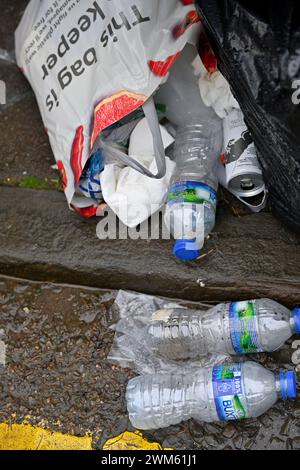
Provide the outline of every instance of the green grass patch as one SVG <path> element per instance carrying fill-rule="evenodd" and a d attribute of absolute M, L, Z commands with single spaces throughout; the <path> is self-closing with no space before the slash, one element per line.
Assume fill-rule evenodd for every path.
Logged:
<path fill-rule="evenodd" d="M 8 178 L 0 180 L 0 185 L 5 186 L 24 188 L 39 190 L 55 190 L 62 191 L 62 186 L 60 178 L 40 178 L 33 176 L 24 176 L 20 177 L 16 177 Z"/>

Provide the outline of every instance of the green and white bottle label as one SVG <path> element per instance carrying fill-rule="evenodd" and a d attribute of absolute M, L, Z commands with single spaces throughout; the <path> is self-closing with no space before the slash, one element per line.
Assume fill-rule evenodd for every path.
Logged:
<path fill-rule="evenodd" d="M 168 205 L 172 205 L 178 203 L 186 203 L 205 204 L 209 204 L 216 212 L 217 200 L 217 195 L 216 191 L 209 186 L 205 184 L 199 182 L 189 181 L 183 181 L 175 183 L 170 187 L 168 195 Z"/>
<path fill-rule="evenodd" d="M 215 404 L 218 416 L 221 421 L 238 420 L 248 418 L 247 405 L 245 396 L 244 385 L 242 380 L 241 365 L 239 364 L 227 364 L 225 365 L 217 366 L 213 368 L 212 379 Z"/>
<path fill-rule="evenodd" d="M 259 344 L 258 327 L 258 321 L 255 309 L 254 302 L 250 301 L 246 301 L 240 302 L 231 303 L 229 307 L 229 316 L 231 340 L 234 351 L 238 354 L 244 354 L 262 352 Z"/>

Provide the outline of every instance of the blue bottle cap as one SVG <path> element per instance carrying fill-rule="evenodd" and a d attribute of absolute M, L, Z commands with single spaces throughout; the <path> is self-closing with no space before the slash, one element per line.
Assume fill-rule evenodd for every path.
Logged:
<path fill-rule="evenodd" d="M 173 252 L 175 256 L 176 257 L 181 260 L 194 260 L 200 255 L 200 251 L 197 244 L 196 244 L 195 240 L 176 240 Z"/>
<path fill-rule="evenodd" d="M 295 308 L 293 311 L 294 320 L 295 326 L 295 330 L 296 334 L 300 335 L 300 308 Z"/>
<path fill-rule="evenodd" d="M 281 393 L 283 400 L 286 400 L 290 398 L 296 398 L 297 396 L 296 383 L 296 377 L 295 372 L 291 371 L 280 371 L 279 377 L 280 379 Z"/>

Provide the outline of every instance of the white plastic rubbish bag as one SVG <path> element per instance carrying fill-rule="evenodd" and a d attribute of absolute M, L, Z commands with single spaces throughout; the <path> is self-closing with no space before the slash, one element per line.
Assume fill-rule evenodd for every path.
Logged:
<path fill-rule="evenodd" d="M 160 179 L 156 179 L 150 178 L 136 171 L 132 168 L 128 166 L 122 167 L 115 163 L 107 164 L 101 174 L 101 185 L 104 199 L 108 205 L 125 225 L 131 228 L 134 228 L 146 220 L 163 206 L 171 178 L 176 164 L 166 156 L 166 173 L 164 177 Z M 157 171 L 151 134 L 146 119 L 141 119 L 131 134 L 128 152 L 128 155 L 141 163 L 153 173 Z M 175 141 L 166 130 L 160 126 L 163 143 L 165 149 Z"/>
<path fill-rule="evenodd" d="M 200 19 L 193 4 L 174 0 L 31 0 L 16 31 L 16 49 L 17 61 L 35 92 L 42 116 L 58 166 L 62 176 L 65 193 L 70 207 L 87 215 L 94 215 L 97 211 L 97 204 L 93 199 L 74 197 L 77 186 L 84 168 L 91 154 L 95 141 L 101 132 L 127 115 L 143 106 L 154 141 L 157 174 L 155 174 L 132 159 L 122 150 L 113 155 L 124 163 L 149 176 L 160 178 L 165 175 L 166 167 L 164 151 L 157 118 L 153 102 L 149 99 L 165 77 L 186 43 L 194 38 L 198 31 Z"/>

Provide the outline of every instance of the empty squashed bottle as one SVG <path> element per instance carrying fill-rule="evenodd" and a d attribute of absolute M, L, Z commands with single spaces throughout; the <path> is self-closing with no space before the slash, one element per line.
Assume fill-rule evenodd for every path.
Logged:
<path fill-rule="evenodd" d="M 292 311 L 271 299 L 259 299 L 255 300 L 218 304 L 206 312 L 179 308 L 160 310 L 155 312 L 146 330 L 145 339 L 152 349 L 161 355 L 173 359 L 182 359 L 193 358 L 211 353 L 238 354 L 256 353 L 265 351 L 270 352 L 277 350 L 294 334 L 300 334 L 300 309 L 296 308 Z"/>
<path fill-rule="evenodd" d="M 228 364 L 209 368 L 205 368 L 186 374 L 160 374 L 135 377 L 129 381 L 126 394 L 129 417 L 133 426 L 139 429 L 146 430 L 167 427 L 192 418 L 204 422 L 225 421 L 249 418 L 256 418 L 264 413 L 275 404 L 278 399 L 296 398 L 296 379 L 294 371 L 281 371 L 275 374 L 255 362 L 246 362 L 241 364 Z"/>
<path fill-rule="evenodd" d="M 217 159 L 221 153 L 223 134 L 221 121 L 211 108 L 205 106 L 201 98 L 198 85 L 198 80 L 194 73 L 192 64 L 197 54 L 196 48 L 188 44 L 172 69 L 167 83 L 163 85 L 157 95 L 157 100 L 165 104 L 167 109 L 166 116 L 176 128 L 176 135 L 174 153 L 176 164 L 176 169 L 171 181 L 168 194 L 165 218 L 165 223 L 175 240 L 174 255 L 181 260 L 192 260 L 198 258 L 206 236 L 211 232 L 215 224 L 218 181 L 216 170 Z"/>

